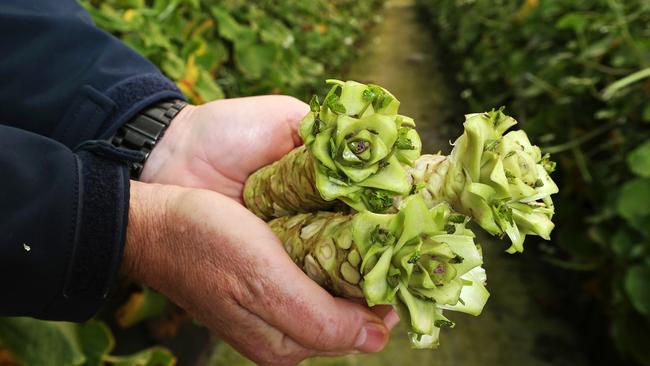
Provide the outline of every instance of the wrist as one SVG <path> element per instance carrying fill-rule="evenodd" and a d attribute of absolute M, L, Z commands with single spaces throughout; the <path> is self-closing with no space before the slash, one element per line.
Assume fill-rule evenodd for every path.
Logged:
<path fill-rule="evenodd" d="M 197 107 L 193 105 L 188 104 L 172 119 L 164 135 L 158 142 L 151 152 L 142 170 L 139 180 L 147 183 L 156 182 L 159 175 L 165 165 L 173 161 L 177 161 L 183 153 L 190 148 L 186 146 L 191 130 L 186 124 L 190 121 Z"/>
<path fill-rule="evenodd" d="M 149 156 L 158 143 L 163 137 L 171 122 L 187 104 L 184 100 L 174 99 L 173 100 L 161 101 L 150 105 L 139 112 L 132 118 L 122 125 L 110 140 L 111 144 L 117 147 L 130 150 L 134 150 L 142 153 L 144 158 L 140 161 L 133 163 L 129 167 L 132 179 L 138 180 L 142 172 L 144 163 L 148 160 Z"/>
<path fill-rule="evenodd" d="M 161 185 L 147 184 L 132 180 L 130 187 L 129 215 L 127 229 L 127 233 L 121 270 L 123 274 L 139 282 L 147 283 L 151 280 L 152 272 L 157 269 L 155 256 L 162 255 L 158 247 L 166 238 L 168 229 L 167 220 L 167 210 L 174 191 L 171 187 Z"/>

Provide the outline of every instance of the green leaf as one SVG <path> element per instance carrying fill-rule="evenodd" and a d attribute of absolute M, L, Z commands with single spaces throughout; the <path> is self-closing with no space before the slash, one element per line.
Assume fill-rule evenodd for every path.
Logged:
<path fill-rule="evenodd" d="M 0 318 L 0 343 L 2 347 L 8 350 L 19 360 L 26 365 L 46 365 L 69 366 L 82 365 L 86 360 L 76 341 L 74 332 L 69 332 L 69 327 L 76 325 L 65 323 L 59 323 L 42 321 L 30 318 Z"/>
<path fill-rule="evenodd" d="M 588 58 L 596 59 L 600 59 L 614 47 L 615 47 L 615 43 L 619 41 L 619 38 L 614 36 L 604 37 L 601 39 L 592 43 L 581 53 L 581 57 Z"/>
<path fill-rule="evenodd" d="M 642 117 L 643 121 L 648 122 L 650 122 L 650 104 L 645 106 L 642 113 Z"/>
<path fill-rule="evenodd" d="M 470 284 L 465 284 L 462 289 L 460 295 L 460 299 L 456 305 L 441 305 L 441 308 L 462 312 L 476 316 L 480 315 L 488 300 L 490 295 L 485 286 L 486 278 L 484 268 L 477 267 L 461 277 L 464 281 L 470 281 Z"/>
<path fill-rule="evenodd" d="M 387 208 L 391 207 L 393 202 L 392 197 L 392 193 L 380 190 L 368 189 L 364 189 L 362 192 L 362 200 L 367 207 L 373 212 L 379 213 L 384 212 Z"/>
<path fill-rule="evenodd" d="M 625 276 L 624 284 L 626 292 L 632 304 L 637 311 L 650 318 L 650 268 L 646 266 L 636 265 L 628 270 Z"/>
<path fill-rule="evenodd" d="M 650 364 L 650 347 L 647 346 L 650 344 L 650 332 L 648 332 L 649 321 L 639 314 L 633 311 L 618 311 L 614 316 L 612 323 L 612 337 L 616 344 L 618 349 L 625 355 L 633 355 L 644 364 Z"/>
<path fill-rule="evenodd" d="M 330 103 L 329 106 L 332 110 L 334 112 L 338 114 L 344 114 L 346 113 L 346 109 L 344 105 L 341 103 L 337 101 Z"/>
<path fill-rule="evenodd" d="M 164 310 L 168 304 L 168 300 L 162 295 L 146 287 L 145 286 L 141 292 L 137 292 L 132 294 L 127 302 L 117 311 L 116 318 L 118 324 L 123 328 L 127 328 L 141 321 L 160 315 Z"/>
<path fill-rule="evenodd" d="M 91 320 L 76 327 L 78 341 L 81 348 L 86 357 L 86 361 L 83 366 L 100 366 L 104 365 L 104 358 L 111 352 L 115 345 L 115 341 L 111 332 L 107 325 L 102 322 L 95 320 Z"/>
<path fill-rule="evenodd" d="M 234 42 L 241 42 L 245 40 L 250 40 L 254 33 L 246 27 L 240 24 L 229 14 L 227 10 L 219 6 L 214 6 L 209 9 L 216 19 L 219 32 L 224 38 Z"/>
<path fill-rule="evenodd" d="M 421 299 L 412 295 L 407 288 L 407 286 L 402 284 L 399 288 L 398 294 L 400 299 L 407 308 L 410 315 L 410 324 L 413 331 L 419 334 L 431 334 L 433 330 L 436 309 L 433 301 Z"/>
<path fill-rule="evenodd" d="M 178 80 L 182 78 L 184 73 L 185 67 L 185 61 L 174 53 L 170 52 L 165 54 L 165 57 L 160 66 L 163 72 L 169 77 L 174 80 Z"/>
<path fill-rule="evenodd" d="M 570 13 L 563 16 L 556 22 L 556 26 L 560 29 L 573 29 L 575 32 L 580 33 L 585 29 L 589 22 L 587 18 L 581 13 Z"/>
<path fill-rule="evenodd" d="M 311 112 L 316 113 L 318 113 L 320 110 L 320 103 L 317 95 L 313 95 L 309 103 Z"/>
<path fill-rule="evenodd" d="M 650 215 L 645 216 L 639 216 L 629 219 L 628 220 L 628 224 L 633 228 L 637 230 L 641 235 L 648 240 L 650 240 Z"/>
<path fill-rule="evenodd" d="M 611 239 L 611 244 L 612 250 L 616 256 L 623 258 L 627 257 L 634 246 L 636 242 L 636 239 L 629 229 L 625 228 L 621 228 L 615 233 Z"/>
<path fill-rule="evenodd" d="M 636 148 L 628 155 L 627 160 L 628 165 L 631 171 L 636 174 L 642 177 L 650 178 L 650 139 Z"/>
<path fill-rule="evenodd" d="M 255 79 L 261 78 L 264 72 L 265 72 L 274 65 L 277 52 L 277 48 L 274 46 L 269 44 L 239 43 L 236 44 L 236 55 L 237 65 L 240 70 L 249 77 Z"/>
<path fill-rule="evenodd" d="M 621 90 L 627 87 L 632 84 L 640 81 L 646 78 L 650 77 L 650 68 L 646 68 L 631 74 L 611 84 L 604 89 L 602 95 L 603 99 L 608 100 L 614 96 Z"/>
<path fill-rule="evenodd" d="M 206 70 L 200 69 L 199 73 L 199 77 L 196 84 L 195 89 L 203 101 L 207 102 L 215 100 L 224 98 L 224 94 L 222 90 L 219 85 L 215 82 L 214 78 Z"/>
<path fill-rule="evenodd" d="M 194 54 L 197 66 L 209 73 L 213 73 L 217 71 L 221 65 L 229 59 L 229 52 L 223 42 L 219 41 L 213 41 L 209 43 L 203 40 L 200 51 Z"/>
<path fill-rule="evenodd" d="M 161 347 L 153 347 L 130 356 L 110 356 L 105 359 L 111 364 L 115 366 L 173 366 L 176 362 L 175 357 L 167 350 Z"/>
<path fill-rule="evenodd" d="M 620 215 L 629 221 L 633 221 L 638 218 L 650 215 L 650 179 L 646 178 L 639 178 L 626 182 L 620 190 L 617 203 L 617 210 Z"/>
<path fill-rule="evenodd" d="M 390 287 L 387 281 L 387 277 L 393 252 L 393 248 L 389 246 L 382 254 L 373 268 L 364 276 L 363 291 L 365 298 L 370 306 L 378 304 L 390 304 L 390 295 L 391 297 Z"/>
<path fill-rule="evenodd" d="M 397 141 L 396 142 L 396 146 L 398 149 L 409 150 L 415 150 L 416 147 L 414 145 L 412 140 L 407 136 L 410 131 L 412 131 L 412 129 L 408 128 L 400 128 L 398 135 Z"/>
<path fill-rule="evenodd" d="M 287 48 L 292 45 L 295 39 L 290 30 L 280 22 L 270 18 L 266 18 L 263 26 L 260 33 L 260 36 L 263 41 L 275 44 L 284 48 Z"/>

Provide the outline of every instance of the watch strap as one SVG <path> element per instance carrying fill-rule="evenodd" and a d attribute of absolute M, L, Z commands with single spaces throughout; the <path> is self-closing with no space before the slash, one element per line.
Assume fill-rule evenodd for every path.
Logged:
<path fill-rule="evenodd" d="M 133 118 L 119 128 L 115 135 L 110 140 L 111 144 L 116 147 L 132 150 L 141 151 L 144 155 L 144 160 L 141 162 L 134 162 L 130 164 L 131 179 L 138 179 L 144 167 L 145 162 L 154 148 L 157 142 L 161 140 L 172 119 L 188 104 L 184 101 L 176 99 L 157 103 L 152 105 L 140 112 Z"/>

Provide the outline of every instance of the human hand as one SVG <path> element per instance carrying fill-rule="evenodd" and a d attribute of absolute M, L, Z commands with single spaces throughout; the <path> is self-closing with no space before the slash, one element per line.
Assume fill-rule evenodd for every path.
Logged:
<path fill-rule="evenodd" d="M 391 327 L 397 319 L 384 320 L 365 306 L 332 296 L 303 274 L 285 253 L 282 245 L 266 224 L 234 201 L 213 191 L 132 182 L 127 241 L 122 269 L 125 274 L 161 292 L 182 307 L 248 358 L 262 365 L 291 365 L 314 355 L 337 355 L 356 351 L 367 352 L 380 351 L 387 341 L 389 331 L 384 321 Z"/>
<path fill-rule="evenodd" d="M 299 122 L 309 110 L 308 105 L 294 98 L 286 96 L 260 96 L 219 100 L 199 106 L 188 105 L 175 117 L 165 135 L 152 152 L 141 175 L 141 181 L 208 189 L 216 191 L 241 202 L 244 184 L 249 175 L 258 169 L 279 159 L 295 147 L 302 143 L 297 131 Z"/>

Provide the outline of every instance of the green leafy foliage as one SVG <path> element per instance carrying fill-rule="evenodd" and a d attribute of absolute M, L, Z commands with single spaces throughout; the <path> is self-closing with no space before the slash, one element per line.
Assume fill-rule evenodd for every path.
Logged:
<path fill-rule="evenodd" d="M 146 319 L 160 316 L 168 305 L 168 300 L 162 295 L 146 287 L 143 287 L 142 291 L 138 291 L 131 294 L 128 300 L 116 313 L 116 320 L 119 326 L 123 328 L 128 328 Z"/>
<path fill-rule="evenodd" d="M 650 286 L 647 285 L 650 283 L 650 268 L 644 266 L 638 265 L 629 269 L 625 278 L 625 288 L 635 309 L 645 316 L 650 316 Z"/>
<path fill-rule="evenodd" d="M 551 153 L 558 164 L 556 175 L 561 191 L 557 200 L 557 228 L 554 242 L 560 249 L 557 253 L 569 267 L 594 270 L 588 279 L 610 293 L 601 297 L 607 309 L 611 309 L 611 330 L 615 343 L 623 353 L 650 365 L 647 337 L 650 332 L 647 290 L 650 286 L 650 105 L 650 2 L 643 0 L 509 0 L 486 1 L 420 0 L 420 4 L 427 9 L 440 41 L 455 57 L 456 76 L 464 89 L 461 95 L 475 112 L 497 105 L 507 105 L 509 113 L 517 117 L 532 139 L 543 142 L 542 152 Z"/>
<path fill-rule="evenodd" d="M 641 145 L 630 153 L 627 157 L 628 164 L 631 171 L 640 176 L 650 178 L 650 141 L 647 141 Z"/>
<path fill-rule="evenodd" d="M 131 356 L 115 356 L 109 355 L 115 346 L 115 341 L 109 327 L 102 322 L 94 320 L 81 324 L 41 321 L 29 318 L 0 318 L 0 350 L 7 352 L 20 364 L 28 366 L 34 365 L 89 366 L 111 365 L 128 366 L 173 366 L 176 361 L 173 355 L 167 350 L 157 347 L 150 348 Z"/>
<path fill-rule="evenodd" d="M 323 104 L 319 106 L 316 99 L 312 99 L 311 110 L 300 123 L 300 134 L 309 152 L 316 159 L 315 185 L 321 196 L 328 201 L 339 199 L 358 211 L 369 210 L 376 212 L 382 212 L 392 205 L 392 197 L 398 194 L 405 194 L 412 188 L 408 181 L 407 169 L 420 155 L 421 141 L 417 132 L 413 128 L 413 119 L 398 114 L 399 101 L 384 89 L 374 85 L 368 85 L 352 81 L 343 81 L 332 79 L 326 81 L 330 86 L 330 90 L 323 99 Z M 374 98 L 367 98 L 369 94 L 382 96 L 384 101 L 376 110 L 372 104 Z M 399 143 L 400 134 L 403 141 Z"/>
<path fill-rule="evenodd" d="M 27 318 L 0 318 L 0 348 L 7 350 L 20 362 L 26 365 L 40 365 L 53 364 L 65 366 L 72 365 L 81 365 L 85 362 L 85 358 L 75 338 L 75 334 L 70 324 L 65 324 L 39 321 Z"/>
<path fill-rule="evenodd" d="M 356 52 L 355 45 L 372 18 L 368 16 L 381 4 L 383 0 L 353 1 L 346 0 L 280 1 L 257 0 L 253 1 L 236 0 L 215 2 L 204 0 L 80 0 L 93 17 L 98 26 L 113 33 L 154 63 L 168 76 L 175 81 L 183 92 L 196 104 L 220 98 L 265 93 L 282 93 L 298 96 L 305 99 L 319 88 L 325 76 L 338 75 L 343 66 Z"/>

